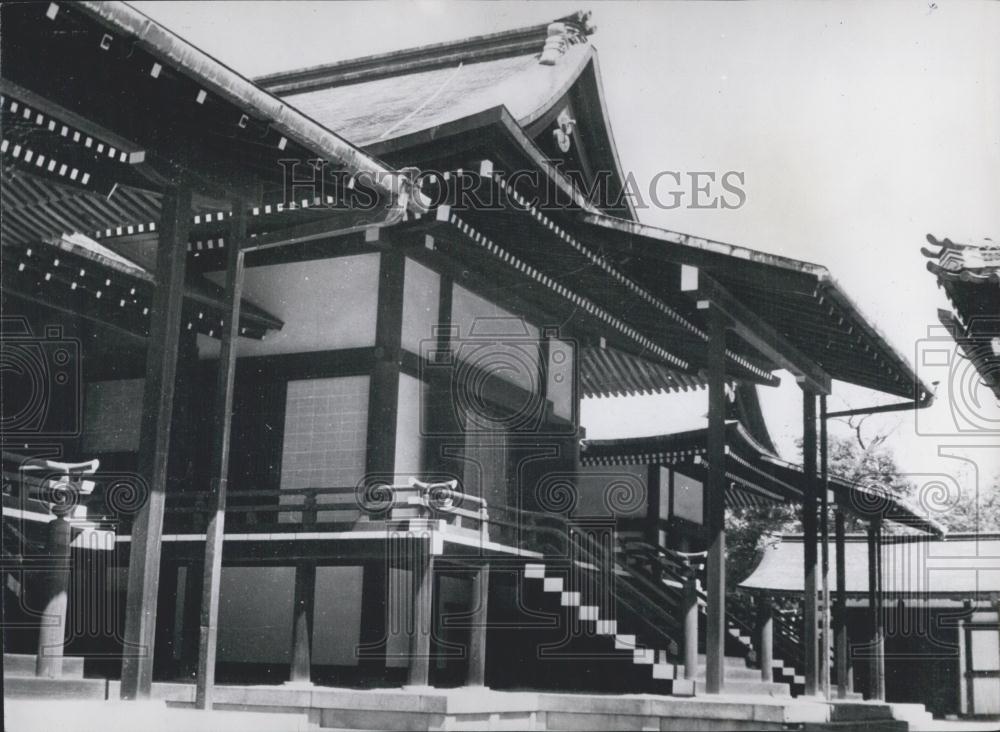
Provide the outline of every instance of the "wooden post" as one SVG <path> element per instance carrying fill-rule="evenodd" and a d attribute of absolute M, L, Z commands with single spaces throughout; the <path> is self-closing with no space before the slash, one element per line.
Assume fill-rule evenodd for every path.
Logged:
<path fill-rule="evenodd" d="M 390 594 L 388 585 L 389 571 L 387 555 L 372 560 L 366 561 L 363 566 L 361 597 L 361 617 L 364 619 L 360 627 L 358 656 L 359 668 L 367 677 L 384 677 L 386 665 L 386 654 L 389 624 L 387 617 Z"/>
<path fill-rule="evenodd" d="M 697 677 L 698 669 L 698 631 L 699 609 L 697 600 L 696 575 L 692 567 L 691 575 L 686 579 L 684 586 L 684 655 L 685 679 L 694 681 Z"/>
<path fill-rule="evenodd" d="M 315 561 L 300 561 L 296 566 L 294 590 L 292 644 L 291 664 L 289 684 L 304 685 L 311 685 L 311 645 L 313 632 L 316 568 Z"/>
<path fill-rule="evenodd" d="M 965 618 L 959 618 L 957 627 L 958 655 L 959 687 L 959 716 L 966 716 L 970 711 L 969 699 L 970 695 L 966 653 L 966 646 L 968 638 Z"/>
<path fill-rule="evenodd" d="M 396 436 L 400 371 L 402 319 L 405 260 L 400 251 L 383 251 L 380 256 L 379 286 L 376 325 L 375 363 L 370 377 L 366 457 L 366 473 L 371 476 L 380 476 L 385 482 L 396 483 L 391 477 L 395 469 Z"/>
<path fill-rule="evenodd" d="M 162 531 L 178 349 L 182 315 L 188 236 L 191 220 L 191 190 L 186 186 L 181 186 L 164 193 L 157 256 L 156 283 L 152 298 L 139 445 L 139 473 L 147 481 L 148 498 L 139 509 L 132 526 L 120 694 L 122 699 L 144 699 L 150 696 L 155 640 L 155 619 L 158 596 Z"/>
<path fill-rule="evenodd" d="M 48 524 L 46 554 L 52 566 L 45 574 L 45 602 L 38 639 L 35 676 L 45 678 L 58 678 L 62 677 L 70 564 L 71 527 L 63 512 L 59 511 L 53 521 Z M 54 505 L 54 512 L 58 510 Z"/>
<path fill-rule="evenodd" d="M 880 702 L 885 700 L 886 689 L 885 684 L 885 641 L 884 618 L 882 553 L 882 521 L 879 519 L 875 521 L 876 563 L 876 653 L 875 657 L 876 663 L 877 698 Z"/>
<path fill-rule="evenodd" d="M 222 563 L 229 464 L 232 404 L 239 330 L 241 297 L 244 275 L 244 254 L 242 250 L 247 228 L 247 201 L 240 199 L 233 202 L 226 256 L 225 321 L 221 329 L 221 347 L 217 369 L 212 438 L 211 493 L 206 539 L 200 620 L 198 667 L 196 682 L 196 709 L 211 709 L 213 704 Z"/>
<path fill-rule="evenodd" d="M 819 396 L 820 408 L 819 426 L 820 436 L 819 441 L 820 463 L 820 529 L 822 618 L 819 648 L 820 648 L 819 685 L 825 698 L 830 699 L 830 603 L 829 580 L 829 497 L 828 461 L 827 406 L 827 399 L 825 393 Z"/>
<path fill-rule="evenodd" d="M 490 567 L 489 563 L 483 563 L 474 574 L 471 589 L 471 599 L 472 607 L 469 649 L 469 661 L 466 685 L 472 687 L 481 687 L 485 685 L 486 654 Z"/>
<path fill-rule="evenodd" d="M 877 519 L 870 519 L 867 531 L 868 566 L 868 599 L 870 624 L 871 628 L 869 670 L 868 698 L 872 700 L 880 699 L 877 656 L 879 647 L 878 574 L 879 557 L 880 549 L 877 536 Z"/>
<path fill-rule="evenodd" d="M 708 373 L 709 379 L 709 419 L 707 440 L 708 484 L 704 492 L 703 519 L 708 551 L 707 562 L 706 693 L 720 694 L 724 687 L 725 624 L 725 503 L 726 481 L 725 471 L 726 451 L 725 418 L 726 413 L 725 372 L 726 350 L 726 324 L 722 312 L 713 307 L 709 311 Z"/>
<path fill-rule="evenodd" d="M 765 682 L 773 682 L 773 608 L 770 597 L 762 593 L 759 597 L 758 610 L 758 634 L 760 654 L 760 660 L 761 680 Z"/>
<path fill-rule="evenodd" d="M 410 543 L 413 551 L 412 576 L 412 628 L 408 685 L 416 687 L 425 687 L 429 685 L 429 668 L 433 614 L 433 556 L 431 552 L 430 539 L 418 538 Z"/>
<path fill-rule="evenodd" d="M 803 389 L 803 469 L 804 475 L 802 520 L 803 530 L 804 586 L 803 631 L 802 636 L 804 659 L 805 695 L 809 696 L 817 694 L 818 645 L 817 640 L 818 612 L 817 603 L 817 515 L 816 426 L 816 398 L 813 392 Z"/>
<path fill-rule="evenodd" d="M 835 638 L 836 654 L 837 695 L 841 699 L 846 699 L 849 687 L 846 592 L 846 558 L 845 535 L 845 517 L 843 511 L 838 508 L 835 514 L 835 536 L 837 569 L 836 574 L 836 609 L 834 634 Z"/>

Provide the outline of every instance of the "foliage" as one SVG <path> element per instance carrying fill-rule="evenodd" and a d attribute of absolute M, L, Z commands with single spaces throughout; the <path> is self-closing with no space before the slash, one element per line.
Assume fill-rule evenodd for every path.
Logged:
<path fill-rule="evenodd" d="M 750 574 L 759 562 L 766 544 L 782 534 L 800 533 L 802 529 L 800 518 L 801 506 L 789 504 L 774 504 L 761 508 L 748 508 L 727 510 L 727 565 L 730 589 L 735 589 L 736 585 Z M 891 452 L 884 446 L 884 435 L 868 440 L 864 439 L 859 428 L 854 439 L 829 435 L 828 470 L 830 474 L 864 485 L 877 485 L 896 496 L 905 497 L 913 493 L 913 486 L 903 478 Z M 846 523 L 847 532 L 856 532 L 865 530 L 864 523 L 848 515 Z M 800 439 L 797 444 L 801 454 L 802 444 Z M 831 519 L 830 533 L 832 537 L 833 529 Z"/>
<path fill-rule="evenodd" d="M 965 491 L 953 499 L 939 518 L 951 532 L 1000 533 L 1000 472 L 977 491 Z"/>

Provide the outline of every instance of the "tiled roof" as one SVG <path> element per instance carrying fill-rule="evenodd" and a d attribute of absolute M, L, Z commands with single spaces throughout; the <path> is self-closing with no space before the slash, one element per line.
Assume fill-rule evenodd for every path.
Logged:
<path fill-rule="evenodd" d="M 1000 599 L 1000 535 L 988 534 L 950 535 L 946 541 L 934 540 L 924 537 L 886 537 L 882 547 L 883 591 L 904 600 L 908 597 L 917 600 L 936 598 L 967 599 Z M 751 575 L 739 585 L 746 589 L 760 589 L 782 592 L 802 592 L 804 579 L 802 571 L 789 571 L 790 567 L 799 568 L 803 566 L 803 542 L 800 536 L 786 537 L 766 548 L 763 559 Z M 848 594 L 863 595 L 868 591 L 868 559 L 866 538 L 862 535 L 848 536 L 845 546 L 846 585 Z M 835 551 L 830 551 L 831 588 L 837 569 Z"/>
<path fill-rule="evenodd" d="M 400 137 L 460 119 L 488 109 L 505 106 L 521 125 L 529 124 L 563 94 L 580 74 L 593 55 L 593 48 L 586 44 L 572 45 L 555 65 L 541 65 L 538 57 L 543 45 L 540 41 L 532 50 L 513 56 L 466 61 L 460 60 L 446 66 L 427 69 L 421 68 L 394 76 L 359 80 L 352 83 L 283 94 L 285 100 L 311 118 L 359 146 L 368 146 L 385 139 Z M 268 78 L 258 81 L 268 89 Z"/>
<path fill-rule="evenodd" d="M 923 247 L 921 251 L 927 259 L 927 269 L 936 276 L 938 284 L 944 291 L 952 306 L 952 311 L 938 310 L 938 319 L 951 335 L 981 376 L 983 382 L 1000 400 L 1000 246 L 988 241 L 980 245 L 958 244 L 947 238 L 940 240 L 928 233 L 927 240 L 932 248 Z"/>

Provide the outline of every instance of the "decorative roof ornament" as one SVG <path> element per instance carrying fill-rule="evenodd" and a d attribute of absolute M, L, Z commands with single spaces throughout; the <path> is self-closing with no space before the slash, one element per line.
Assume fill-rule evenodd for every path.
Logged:
<path fill-rule="evenodd" d="M 1000 246 L 987 239 L 983 245 L 957 244 L 948 239 L 939 240 L 929 233 L 926 240 L 936 249 L 922 247 L 921 252 L 931 260 L 927 264 L 927 269 L 940 278 L 945 279 L 984 283 L 990 281 L 1000 284 Z"/>
<path fill-rule="evenodd" d="M 596 26 L 590 23 L 591 12 L 579 11 L 574 14 L 558 20 L 548 25 L 547 30 L 548 34 L 539 61 L 543 65 L 555 65 L 570 45 L 586 42 L 588 36 L 596 30 Z"/>

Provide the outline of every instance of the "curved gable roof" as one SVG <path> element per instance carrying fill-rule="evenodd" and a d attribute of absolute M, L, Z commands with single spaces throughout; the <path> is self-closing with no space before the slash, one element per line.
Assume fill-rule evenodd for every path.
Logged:
<path fill-rule="evenodd" d="M 399 75 L 357 81 L 284 94 L 286 101 L 327 128 L 335 130 L 355 144 L 363 146 L 443 125 L 497 106 L 505 106 L 521 126 L 530 124 L 561 98 L 583 71 L 593 54 L 592 46 L 580 44 L 570 47 L 558 63 L 550 66 L 539 64 L 540 44 L 534 52 L 484 60 L 460 60 L 447 66 L 410 71 Z"/>

